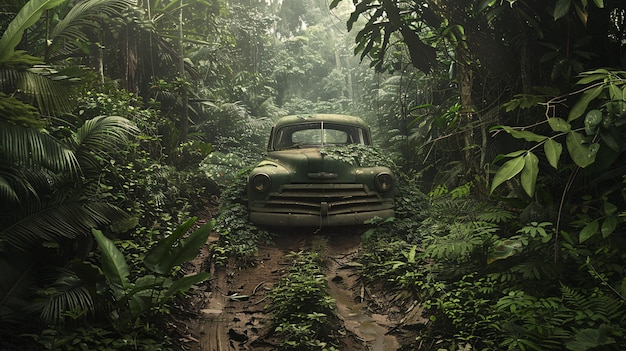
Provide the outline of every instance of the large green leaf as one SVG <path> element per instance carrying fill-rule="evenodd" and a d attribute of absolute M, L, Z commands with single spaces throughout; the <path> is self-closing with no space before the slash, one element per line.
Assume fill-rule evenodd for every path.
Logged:
<path fill-rule="evenodd" d="M 597 69 L 597 70 L 586 72 L 581 73 L 582 78 L 576 82 L 576 84 L 581 85 L 587 85 L 591 83 L 604 81 L 609 75 L 609 71 L 605 69 Z"/>
<path fill-rule="evenodd" d="M 144 259 L 145 266 L 154 272 L 162 274 L 168 273 L 170 271 L 162 266 L 165 264 L 162 261 L 170 255 L 170 252 L 178 239 L 187 232 L 196 221 L 198 217 L 192 217 L 182 224 L 178 226 L 174 232 L 167 237 L 159 241 L 146 255 Z"/>
<path fill-rule="evenodd" d="M 580 167 L 584 168 L 590 165 L 594 162 L 599 148 L 598 144 L 588 144 L 582 134 L 574 131 L 568 133 L 566 140 L 567 149 L 573 161 Z"/>
<path fill-rule="evenodd" d="M 550 117 L 552 118 L 548 118 L 548 123 L 552 130 L 556 132 L 569 132 L 571 129 L 571 124 L 563 119 L 562 118 L 554 117 Z"/>
<path fill-rule="evenodd" d="M 579 239 L 579 243 L 583 243 L 597 233 L 600 226 L 599 222 L 597 219 L 586 224 L 583 228 L 580 233 Z"/>
<path fill-rule="evenodd" d="M 505 163 L 497 170 L 492 183 L 491 189 L 491 193 L 501 184 L 517 175 L 524 168 L 525 160 L 524 156 L 519 156 L 510 160 Z"/>
<path fill-rule="evenodd" d="M 571 4 L 571 0 L 558 0 L 555 6 L 555 8 L 553 14 L 554 20 L 557 20 L 561 18 L 567 14 L 570 8 Z"/>
<path fill-rule="evenodd" d="M 608 86 L 609 94 L 611 100 L 619 101 L 624 99 L 623 91 L 620 86 L 616 84 L 611 82 Z"/>
<path fill-rule="evenodd" d="M 600 129 L 600 135 L 604 144 L 608 146 L 612 150 L 619 153 L 624 149 L 625 144 L 621 134 L 617 128 L 612 128 L 608 129 Z"/>
<path fill-rule="evenodd" d="M 15 48 L 21 41 L 24 31 L 30 27 L 38 21 L 44 11 L 55 7 L 68 0 L 31 0 L 22 7 L 16 17 L 11 21 L 0 39 L 0 63 L 7 61 L 13 54 Z"/>
<path fill-rule="evenodd" d="M 98 244 L 101 253 L 102 269 L 108 281 L 113 286 L 116 297 L 119 300 L 125 296 L 125 292 L 130 288 L 130 283 L 128 279 L 130 272 L 124 256 L 117 248 L 114 243 L 103 234 L 100 230 L 92 229 L 92 233 Z"/>
<path fill-rule="evenodd" d="M 170 298 L 174 295 L 178 293 L 183 293 L 189 289 L 193 285 L 201 282 L 206 280 L 210 278 L 210 273 L 206 272 L 201 272 L 194 275 L 184 277 L 180 279 L 175 281 L 164 295 L 164 301 Z"/>
<path fill-rule="evenodd" d="M 606 345 L 612 345 L 616 346 L 616 342 L 614 338 L 611 338 L 613 326 L 602 324 L 598 329 L 589 328 L 577 330 L 575 336 L 572 341 L 568 341 L 565 345 L 566 345 L 567 350 L 575 351 L 604 350 L 619 349 L 619 347 L 611 347 Z"/>
<path fill-rule="evenodd" d="M 122 305 L 127 304 L 132 316 L 139 316 L 148 311 L 155 304 L 161 303 L 163 295 L 164 286 L 170 287 L 172 281 L 168 278 L 162 277 L 157 277 L 153 275 L 145 275 L 138 278 L 133 282 L 133 286 L 119 302 Z"/>
<path fill-rule="evenodd" d="M 571 121 L 581 117 L 586 110 L 592 100 L 599 96 L 603 89 L 603 85 L 599 85 L 588 89 L 583 93 L 581 97 L 574 105 L 570 111 L 568 118 L 568 121 Z"/>
<path fill-rule="evenodd" d="M 191 260 L 196 257 L 200 248 L 205 244 L 214 225 L 214 220 L 203 225 L 185 238 L 181 238 L 195 222 L 197 218 L 193 217 L 179 227 L 170 235 L 155 245 L 145 256 L 144 263 L 149 269 L 159 274 L 169 274 L 173 268 L 175 266 Z"/>
<path fill-rule="evenodd" d="M 603 113 L 599 110 L 595 109 L 587 112 L 586 117 L 585 115 L 584 122 L 585 132 L 587 135 L 591 135 L 596 134 L 598 125 L 602 122 L 603 118 Z"/>
<path fill-rule="evenodd" d="M 514 137 L 518 139 L 523 139 L 527 141 L 536 142 L 540 142 L 546 139 L 548 137 L 541 135 L 539 135 L 529 131 L 525 130 L 520 130 L 507 126 L 502 126 L 503 129 Z"/>
<path fill-rule="evenodd" d="M 557 142 L 552 139 L 548 139 L 544 144 L 544 150 L 548 161 L 551 166 L 558 169 L 558 162 L 560 158 L 563 148 L 561 144 Z"/>
<path fill-rule="evenodd" d="M 528 152 L 524 158 L 524 166 L 520 176 L 521 183 L 523 188 L 528 195 L 532 197 L 534 195 L 535 189 L 539 168 L 539 161 L 537 156 L 531 152 Z"/>
<path fill-rule="evenodd" d="M 495 157 L 493 161 L 495 163 L 505 158 L 513 158 L 522 155 L 528 151 L 526 150 L 519 150 L 506 154 L 500 154 Z"/>
<path fill-rule="evenodd" d="M 606 218 L 602 223 L 601 228 L 601 232 L 604 239 L 613 233 L 617 227 L 618 221 L 617 217 L 613 215 L 611 215 Z"/>
<path fill-rule="evenodd" d="M 617 214 L 617 213 L 619 209 L 616 205 L 610 202 L 606 201 L 605 201 L 603 206 L 605 214 L 610 216 L 613 215 Z"/>

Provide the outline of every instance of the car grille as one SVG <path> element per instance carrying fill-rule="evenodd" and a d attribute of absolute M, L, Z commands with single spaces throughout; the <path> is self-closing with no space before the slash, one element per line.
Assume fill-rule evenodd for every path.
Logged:
<path fill-rule="evenodd" d="M 393 199 L 383 199 L 378 192 L 369 190 L 366 185 L 358 184 L 288 184 L 281 187 L 279 192 L 271 193 L 261 206 L 254 206 L 255 211 L 278 213 L 291 213 L 319 215 L 321 211 L 328 215 L 373 211 L 393 208 Z"/>

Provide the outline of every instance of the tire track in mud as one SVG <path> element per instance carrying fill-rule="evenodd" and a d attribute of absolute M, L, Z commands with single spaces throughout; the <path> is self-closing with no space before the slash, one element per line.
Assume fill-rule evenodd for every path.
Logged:
<path fill-rule="evenodd" d="M 368 310 L 365 285 L 358 283 L 358 273 L 354 268 L 353 261 L 359 250 L 329 256 L 329 264 L 327 276 L 329 282 L 330 294 L 336 302 L 337 313 L 343 322 L 346 330 L 359 340 L 361 345 L 366 346 L 363 350 L 380 351 L 393 351 L 399 349 L 399 344 L 395 337 L 388 334 L 391 327 L 391 322 L 386 315 L 370 313 Z"/>
<path fill-rule="evenodd" d="M 211 278 L 208 289 L 204 294 L 204 301 L 200 302 L 201 308 L 200 317 L 191 328 L 198 345 L 193 351 L 202 351 L 275 350 L 280 340 L 272 340 L 269 328 L 271 317 L 264 308 L 269 302 L 266 295 L 289 269 L 290 260 L 285 256 L 291 252 L 311 250 L 320 252 L 324 255 L 326 264 L 325 269 L 331 296 L 336 302 L 337 314 L 343 322 L 343 334 L 341 350 L 348 351 L 391 351 L 399 349 L 399 342 L 389 333 L 394 324 L 386 315 L 369 313 L 367 289 L 359 281 L 359 272 L 353 263 L 361 249 L 361 231 L 356 229 L 318 233 L 299 231 L 294 233 L 282 232 L 274 239 L 274 244 L 260 244 L 258 252 L 251 266 L 237 267 L 236 260 L 232 259 L 224 266 L 210 268 Z"/>

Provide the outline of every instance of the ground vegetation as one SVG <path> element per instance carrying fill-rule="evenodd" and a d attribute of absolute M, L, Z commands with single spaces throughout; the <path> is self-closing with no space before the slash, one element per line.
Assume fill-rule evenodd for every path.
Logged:
<path fill-rule="evenodd" d="M 271 242 L 277 234 L 247 222 L 243 185 L 248 167 L 261 157 L 272 120 L 280 115 L 304 113 L 344 113 L 362 116 L 371 126 L 381 154 L 355 149 L 328 150 L 334 157 L 392 162 L 398 176 L 396 218 L 369 223 L 361 238 L 363 249 L 350 267 L 359 267 L 360 280 L 402 306 L 421 306 L 428 321 L 411 327 L 400 348 L 431 350 L 623 350 L 626 288 L 624 226 L 624 128 L 626 115 L 625 4 L 621 0 L 491 1 L 410 1 L 406 0 L 256 1 L 10 0 L 0 4 L 0 308 L 0 341 L 2 349 L 105 349 L 183 349 L 172 315 L 184 308 L 181 297 L 203 285 L 210 277 L 202 268 L 189 275 L 185 269 L 212 231 L 221 237 L 209 245 L 208 261 L 219 266 L 238 258 L 238 267 L 256 263 L 259 244 Z M 327 323 L 335 323 L 324 281 L 299 279 L 321 276 L 315 254 L 302 253 L 289 256 L 297 263 L 272 292 L 275 333 L 285 335 L 282 348 L 334 349 L 340 345 Z M 296 287 L 309 289 L 316 303 L 304 312 L 287 300 Z"/>

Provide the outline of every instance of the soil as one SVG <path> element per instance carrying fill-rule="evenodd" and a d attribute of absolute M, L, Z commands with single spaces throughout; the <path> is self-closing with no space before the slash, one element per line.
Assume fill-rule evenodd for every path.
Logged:
<path fill-rule="evenodd" d="M 314 250 L 323 254 L 326 262 L 325 270 L 331 295 L 336 301 L 337 313 L 343 325 L 337 327 L 342 338 L 338 349 L 348 351 L 372 350 L 377 351 L 401 350 L 401 345 L 416 340 L 411 332 L 416 324 L 425 324 L 419 306 L 409 301 L 405 303 L 395 300 L 375 288 L 364 286 L 359 278 L 359 266 L 355 261 L 362 248 L 361 241 L 362 228 L 341 228 L 319 232 L 297 229 L 279 232 L 272 243 L 260 245 L 254 260 L 243 263 L 232 257 L 226 265 L 216 266 L 209 259 L 209 247 L 219 239 L 215 236 L 211 236 L 208 243 L 193 263 L 185 268 L 185 273 L 190 273 L 209 270 L 212 278 L 193 290 L 181 309 L 186 314 L 174 316 L 182 348 L 191 351 L 262 350 L 275 350 L 280 341 L 272 338 L 270 326 L 272 316 L 265 308 L 270 301 L 266 295 L 287 272 L 291 263 L 287 254 L 304 250 Z"/>

